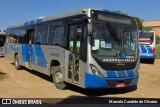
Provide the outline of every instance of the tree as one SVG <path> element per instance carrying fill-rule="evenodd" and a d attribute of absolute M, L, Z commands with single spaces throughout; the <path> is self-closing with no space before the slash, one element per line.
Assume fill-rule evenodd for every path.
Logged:
<path fill-rule="evenodd" d="M 158 36 L 156 36 L 156 44 L 160 44 L 160 37 Z"/>
<path fill-rule="evenodd" d="M 154 28 L 152 27 L 142 27 L 143 30 L 152 30 Z"/>
<path fill-rule="evenodd" d="M 138 25 L 138 29 L 141 30 L 142 30 L 143 26 L 142 28 L 142 21 L 139 17 L 135 17 L 136 20 Z"/>

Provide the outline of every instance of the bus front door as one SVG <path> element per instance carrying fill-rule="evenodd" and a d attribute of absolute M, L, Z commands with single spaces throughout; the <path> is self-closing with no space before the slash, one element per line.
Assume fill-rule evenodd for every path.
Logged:
<path fill-rule="evenodd" d="M 33 58 L 33 51 L 32 44 L 35 32 L 34 33 L 34 29 L 29 29 L 28 31 L 28 35 L 29 39 L 27 40 L 29 40 L 28 51 L 28 67 L 32 68 L 33 60 L 32 56 Z"/>
<path fill-rule="evenodd" d="M 77 24 L 75 25 L 70 25 L 69 28 L 69 49 L 71 53 L 70 55 L 69 53 L 68 64 L 68 70 L 67 77 L 68 81 L 73 82 L 71 83 L 75 83 L 79 85 L 79 79 L 80 81 L 79 75 L 80 77 L 80 72 L 81 66 L 79 62 L 80 52 L 81 41 L 82 33 L 82 26 L 81 24 Z"/>

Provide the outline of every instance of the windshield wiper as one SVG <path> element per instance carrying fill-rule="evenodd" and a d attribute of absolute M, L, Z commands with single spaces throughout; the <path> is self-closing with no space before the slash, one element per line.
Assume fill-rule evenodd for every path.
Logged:
<path fill-rule="evenodd" d="M 114 39 L 117 39 L 115 40 L 119 41 L 118 35 L 117 34 L 113 27 L 111 26 L 109 22 L 105 22 L 107 26 L 111 31 L 110 33 L 113 35 Z"/>

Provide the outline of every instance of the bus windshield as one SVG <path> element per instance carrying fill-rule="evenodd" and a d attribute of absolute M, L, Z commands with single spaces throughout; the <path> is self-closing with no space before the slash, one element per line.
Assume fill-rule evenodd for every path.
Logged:
<path fill-rule="evenodd" d="M 126 27 L 127 28 L 121 28 L 121 30 L 120 31 L 112 29 L 116 26 L 109 26 L 106 24 L 97 23 L 93 23 L 93 28 L 92 45 L 92 55 L 97 59 L 102 61 L 114 63 L 115 62 L 133 62 L 137 59 L 138 45 L 137 33 L 137 29 L 130 28 Z"/>
<path fill-rule="evenodd" d="M 154 32 L 140 32 L 139 35 L 139 43 L 142 44 L 148 44 L 149 45 L 153 43 L 154 39 Z"/>

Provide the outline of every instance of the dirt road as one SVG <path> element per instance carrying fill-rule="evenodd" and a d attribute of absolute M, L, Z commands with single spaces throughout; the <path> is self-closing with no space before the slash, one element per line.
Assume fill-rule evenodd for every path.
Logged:
<path fill-rule="evenodd" d="M 106 97 L 135 98 L 160 98 L 160 61 L 156 61 L 155 64 L 149 64 L 141 63 L 140 74 L 139 84 L 138 85 L 137 90 L 127 89 L 117 89 L 111 90 L 113 89 L 85 90 L 74 86 L 66 90 L 62 90 L 56 89 L 53 83 L 52 84 L 52 79 L 47 76 L 44 75 L 37 72 L 28 70 L 26 69 L 17 71 L 14 66 L 14 64 L 11 64 L 10 61 L 2 57 L 0 59 L 0 69 L 2 72 L 7 74 L 7 77 L 1 81 L 0 82 L 0 98 L 66 98 L 75 96 L 76 97 L 89 96 L 102 97 Z"/>

